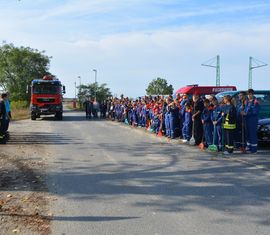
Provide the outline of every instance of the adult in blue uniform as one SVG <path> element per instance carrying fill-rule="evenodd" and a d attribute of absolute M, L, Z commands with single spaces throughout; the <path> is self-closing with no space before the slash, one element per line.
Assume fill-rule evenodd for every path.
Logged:
<path fill-rule="evenodd" d="M 247 141 L 247 149 L 246 147 L 247 152 L 254 153 L 258 152 L 257 151 L 257 146 L 258 142 L 257 137 L 257 130 L 258 120 L 260 109 L 260 105 L 256 98 L 254 96 L 254 91 L 253 89 L 249 89 L 247 93 L 248 95 L 248 101 L 245 109 L 246 110 L 241 113 L 246 116 L 246 121 Z"/>
<path fill-rule="evenodd" d="M 239 147 L 241 151 L 244 152 L 245 152 L 246 144 L 246 117 L 247 116 L 243 115 L 243 111 L 245 111 L 247 103 L 247 95 L 245 91 L 241 91 L 238 96 L 239 100 L 239 102 L 237 105 L 237 122 L 235 140 L 235 144 L 238 149 Z"/>
<path fill-rule="evenodd" d="M 201 142 L 203 135 L 203 126 L 201 120 L 201 115 L 204 108 L 204 105 L 202 100 L 199 95 L 195 93 L 192 98 L 193 98 L 194 105 L 193 108 L 193 113 L 192 117 L 193 125 L 194 130 L 193 130 L 195 142 L 195 145 L 199 145 Z"/>

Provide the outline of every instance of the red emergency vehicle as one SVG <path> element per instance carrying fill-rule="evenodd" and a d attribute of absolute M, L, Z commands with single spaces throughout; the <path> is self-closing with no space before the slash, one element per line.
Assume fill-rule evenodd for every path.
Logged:
<path fill-rule="evenodd" d="M 31 86 L 31 119 L 34 120 L 42 115 L 49 115 L 54 114 L 57 119 L 62 120 L 63 107 L 62 102 L 62 96 L 64 92 L 65 94 L 65 88 L 58 79 L 56 79 L 52 76 L 47 75 L 40 79 L 36 79 L 32 81 Z"/>
<path fill-rule="evenodd" d="M 201 96 L 206 95 L 216 94 L 221 92 L 228 91 L 236 91 L 236 86 L 200 86 L 197 84 L 193 85 L 188 85 L 179 89 L 176 91 L 176 95 L 179 94 L 186 94 L 189 96 L 191 96 L 196 93 L 197 94 Z"/>

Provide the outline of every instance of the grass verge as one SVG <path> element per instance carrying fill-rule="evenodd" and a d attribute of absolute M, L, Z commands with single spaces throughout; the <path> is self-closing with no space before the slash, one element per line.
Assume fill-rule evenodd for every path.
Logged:
<path fill-rule="evenodd" d="M 12 120 L 18 120 L 29 119 L 30 117 L 30 115 L 29 108 L 14 108 L 12 111 Z"/>
<path fill-rule="evenodd" d="M 11 104 L 11 110 L 12 120 L 19 120 L 28 119 L 30 118 L 30 114 L 29 105 L 26 101 L 12 101 Z"/>

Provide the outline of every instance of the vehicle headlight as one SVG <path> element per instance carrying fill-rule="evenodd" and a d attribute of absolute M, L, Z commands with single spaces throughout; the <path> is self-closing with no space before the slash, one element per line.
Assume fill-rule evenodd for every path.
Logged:
<path fill-rule="evenodd" d="M 270 124 L 266 124 L 268 125 L 264 125 L 258 126 L 258 130 L 263 132 L 267 132 L 270 131 Z"/>
<path fill-rule="evenodd" d="M 265 133 L 266 132 L 270 132 L 270 125 L 266 125 L 264 128 Z"/>

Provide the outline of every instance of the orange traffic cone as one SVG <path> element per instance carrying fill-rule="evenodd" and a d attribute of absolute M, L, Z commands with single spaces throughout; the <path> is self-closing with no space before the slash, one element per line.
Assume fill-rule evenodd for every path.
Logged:
<path fill-rule="evenodd" d="M 150 124 L 150 120 L 147 120 L 146 129 L 148 131 L 150 131 L 151 125 Z"/>
<path fill-rule="evenodd" d="M 159 129 L 158 136 L 158 137 L 162 137 L 163 135 L 162 131 L 160 130 Z"/>

